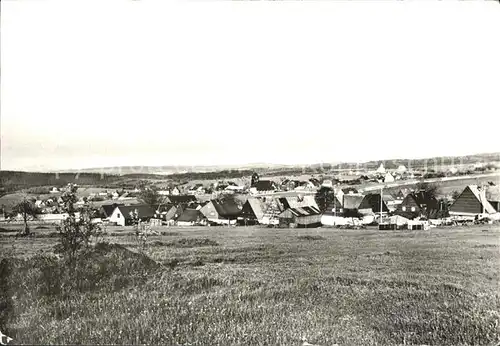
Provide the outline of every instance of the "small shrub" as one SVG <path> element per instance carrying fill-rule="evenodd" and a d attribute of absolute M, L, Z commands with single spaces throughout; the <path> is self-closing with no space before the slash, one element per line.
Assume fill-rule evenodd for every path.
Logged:
<path fill-rule="evenodd" d="M 327 239 L 323 237 L 318 235 L 303 235 L 296 237 L 300 240 L 307 240 L 314 241 L 321 240 L 325 240 Z"/>

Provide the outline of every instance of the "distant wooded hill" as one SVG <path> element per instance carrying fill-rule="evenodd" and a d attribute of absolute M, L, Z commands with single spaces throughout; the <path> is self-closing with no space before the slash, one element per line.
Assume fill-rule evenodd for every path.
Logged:
<path fill-rule="evenodd" d="M 368 169 L 376 169 L 382 161 L 387 169 L 396 169 L 400 165 L 415 167 L 438 164 L 448 165 L 469 164 L 484 162 L 500 161 L 500 153 L 487 153 L 464 156 L 452 157 L 437 157 L 425 159 L 401 159 L 370 161 L 365 163 L 319 164 L 295 166 L 264 164 L 257 164 L 253 167 L 249 164 L 236 169 L 226 169 L 213 171 L 187 172 L 168 174 L 154 174 L 155 170 L 150 167 L 130 167 L 121 170 L 122 174 L 106 174 L 85 172 L 81 173 L 44 173 L 9 171 L 0 171 L 0 195 L 27 188 L 38 186 L 56 186 L 60 187 L 71 183 L 110 188 L 133 188 L 139 180 L 153 180 L 162 181 L 185 182 L 192 180 L 217 179 L 227 179 L 249 177 L 254 171 L 267 176 L 280 175 L 290 175 L 306 173 L 310 174 L 327 172 L 338 169 L 354 169 L 361 167 Z M 156 167 L 157 172 L 166 167 Z M 106 169 L 100 169 L 100 172 L 106 172 Z"/>

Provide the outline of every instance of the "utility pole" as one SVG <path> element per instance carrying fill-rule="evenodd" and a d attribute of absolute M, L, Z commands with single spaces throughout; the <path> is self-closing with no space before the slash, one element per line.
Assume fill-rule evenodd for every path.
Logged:
<path fill-rule="evenodd" d="M 480 200 L 482 208 L 482 214 L 485 214 L 485 206 L 483 196 L 485 196 L 485 188 L 484 184 L 481 184 L 479 193 L 480 191 L 479 197 L 480 195 Z"/>
<path fill-rule="evenodd" d="M 382 222 L 382 218 L 383 202 L 383 186 L 381 186 L 380 195 L 380 225 Z"/>
<path fill-rule="evenodd" d="M 336 219 L 336 203 L 337 199 L 336 194 L 335 187 L 333 188 L 333 192 L 334 204 L 333 202 L 334 208 L 334 216 Z"/>

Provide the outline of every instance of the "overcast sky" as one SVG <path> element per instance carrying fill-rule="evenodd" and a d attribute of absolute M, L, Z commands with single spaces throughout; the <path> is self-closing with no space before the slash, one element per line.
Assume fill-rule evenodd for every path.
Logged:
<path fill-rule="evenodd" d="M 232 164 L 255 162 L 294 163 L 356 161 L 397 158 L 410 158 L 500 151 L 498 136 L 500 112 L 500 5 L 496 2 L 334 2 L 118 1 L 1 1 L 1 170 L 37 170 L 129 165 Z"/>

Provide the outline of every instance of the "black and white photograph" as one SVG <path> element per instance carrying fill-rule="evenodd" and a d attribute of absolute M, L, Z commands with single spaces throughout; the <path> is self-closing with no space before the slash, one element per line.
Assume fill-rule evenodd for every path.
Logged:
<path fill-rule="evenodd" d="M 136 345 L 439 346 L 500 345 L 500 1 L 228 0 L 3 0 L 0 13 L 0 345 Z"/>

